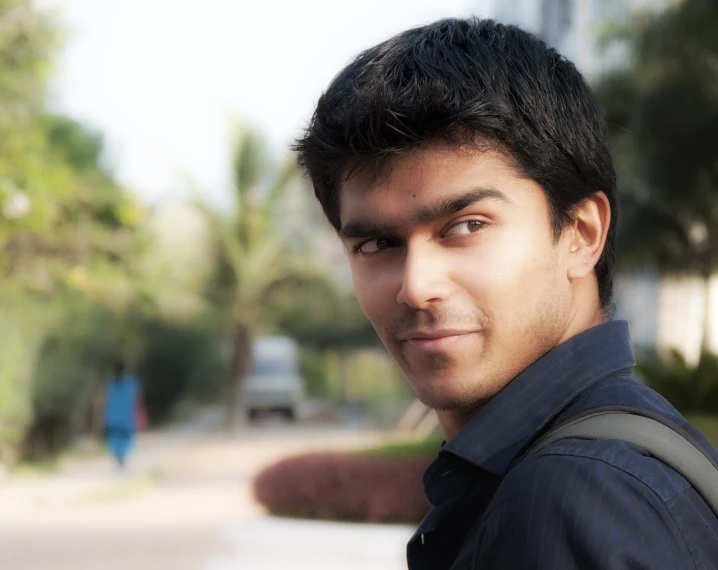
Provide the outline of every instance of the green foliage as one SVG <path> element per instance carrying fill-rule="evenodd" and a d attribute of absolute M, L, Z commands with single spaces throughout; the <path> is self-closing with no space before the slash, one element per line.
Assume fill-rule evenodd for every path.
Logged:
<path fill-rule="evenodd" d="M 414 395 L 395 361 L 389 356 L 383 348 L 364 348 L 345 352 L 340 358 L 341 373 L 344 377 L 344 395 L 347 399 L 357 401 L 364 401 L 370 404 L 392 401 L 411 400 Z"/>
<path fill-rule="evenodd" d="M 265 157 L 264 143 L 254 130 L 237 126 L 231 151 L 234 186 L 234 211 L 228 216 L 215 212 L 198 200 L 197 205 L 204 214 L 213 233 L 216 255 L 216 270 L 207 287 L 207 298 L 227 316 L 228 328 L 232 328 L 232 377 L 235 385 L 227 399 L 229 409 L 228 424 L 235 424 L 240 416 L 240 387 L 248 371 L 251 354 L 251 337 L 274 328 L 275 316 L 267 307 L 266 296 L 277 283 L 294 278 L 303 279 L 322 275 L 310 254 L 311 244 L 302 233 L 297 222 L 301 222 L 293 183 L 298 179 L 295 161 L 290 159 L 278 168 L 271 165 Z"/>
<path fill-rule="evenodd" d="M 0 217 L 0 263 L 6 275 L 47 291 L 55 289 L 80 267 L 91 273 L 114 268 L 133 253 L 136 231 L 143 214 L 133 197 L 115 183 L 99 162 L 102 146 L 100 137 L 67 118 L 43 115 L 32 126 L 13 134 L 5 144 L 5 152 L 0 154 L 0 202 L 6 217 Z M 26 202 L 25 208 L 13 214 L 13 203 L 18 200 Z"/>
<path fill-rule="evenodd" d="M 718 415 L 710 414 L 703 414 L 689 413 L 686 418 L 716 447 L 718 447 Z"/>
<path fill-rule="evenodd" d="M 42 298 L 5 283 L 0 288 L 0 359 L 3 364 L 0 368 L 0 463 L 13 463 L 18 455 L 19 447 L 32 420 L 31 384 L 39 349 L 47 330 L 51 327 L 55 317 L 56 308 Z"/>
<path fill-rule="evenodd" d="M 100 319 L 97 307 L 78 291 L 91 282 L 96 264 L 117 268 L 129 249 L 126 234 L 134 228 L 128 209 L 132 202 L 100 165 L 101 138 L 70 119 L 48 115 L 43 108 L 47 76 L 61 32 L 47 11 L 38 11 L 30 0 L 0 0 L 0 269 L 4 275 L 0 293 L 0 319 L 3 332 L 0 347 L 3 365 L 0 375 L 0 461 L 13 463 L 23 442 L 43 441 L 44 435 L 71 431 L 73 424 L 81 421 L 91 390 L 91 386 L 105 353 L 113 349 L 112 327 Z M 66 283 L 73 283 L 75 290 L 67 290 Z"/>
<path fill-rule="evenodd" d="M 266 159 L 263 141 L 254 130 L 237 126 L 232 151 L 232 167 L 234 175 L 234 213 L 229 217 L 219 214 L 199 203 L 214 233 L 218 264 L 211 294 L 216 301 L 230 305 L 234 320 L 253 331 L 270 316 L 263 309 L 262 298 L 271 287 L 284 279 L 311 274 L 313 269 L 310 261 L 299 253 L 301 243 L 295 226 L 286 223 L 290 216 L 283 215 L 289 200 L 290 185 L 297 177 L 296 167 L 292 160 L 279 168 L 272 167 Z"/>
<path fill-rule="evenodd" d="M 663 357 L 654 352 L 649 352 L 639 357 L 637 370 L 649 386 L 661 394 L 683 413 L 703 413 L 718 414 L 718 355 L 703 351 L 697 364 L 693 365 L 688 364 L 682 354 L 674 349 Z"/>
<path fill-rule="evenodd" d="M 98 395 L 115 359 L 122 358 L 136 365 L 148 392 L 151 420 L 166 418 L 176 401 L 188 394 L 199 399 L 216 397 L 226 375 L 226 359 L 222 353 L 222 330 L 203 321 L 206 310 L 198 291 L 187 290 L 186 283 L 157 282 L 142 271 L 141 262 L 151 236 L 143 224 L 145 214 L 134 197 L 119 185 L 102 163 L 103 137 L 70 118 L 48 114 L 43 107 L 45 82 L 60 31 L 45 11 L 37 11 L 29 0 L 0 0 L 0 270 L 4 274 L 0 292 L 0 358 L 0 462 L 13 463 L 22 447 L 26 455 L 39 457 L 56 452 L 75 434 L 98 426 Z M 176 316 L 193 318 L 180 323 Z"/>
<path fill-rule="evenodd" d="M 98 169 L 103 148 L 103 137 L 98 133 L 92 132 L 77 122 L 67 117 L 52 115 L 43 115 L 41 120 L 50 147 L 62 161 L 70 165 L 79 173 L 94 175 L 105 175 Z M 111 184 L 110 179 L 104 180 Z"/>
<path fill-rule="evenodd" d="M 50 66 L 51 57 L 58 46 L 59 32 L 55 24 L 48 15 L 34 9 L 30 0 L 0 0 L 0 130 L 29 118 L 41 103 L 45 89 L 45 82 Z"/>
<path fill-rule="evenodd" d="M 440 437 L 432 436 L 422 440 L 410 440 L 390 443 L 374 448 L 367 449 L 359 452 L 364 455 L 382 457 L 411 457 L 432 458 L 436 457 L 440 449 L 443 439 Z"/>
<path fill-rule="evenodd" d="M 77 292 L 67 291 L 53 300 L 57 316 L 52 326 L 46 332 L 38 350 L 31 386 L 32 419 L 23 441 L 23 456 L 27 459 L 37 459 L 56 454 L 69 443 L 72 437 L 90 427 L 93 400 L 101 383 L 107 376 L 118 356 L 118 347 L 122 347 L 122 337 L 116 317 L 106 308 L 91 304 Z"/>
<path fill-rule="evenodd" d="M 122 355 L 118 348 L 123 345 L 119 325 L 114 315 L 106 309 L 88 304 L 79 299 L 75 299 L 64 305 L 64 315 L 49 332 L 41 346 L 33 380 L 33 401 L 36 418 L 48 415 L 62 416 L 72 421 L 75 414 L 86 412 L 89 408 L 95 388 L 109 373 L 114 362 Z M 83 415 L 75 420 L 81 423 Z"/>
<path fill-rule="evenodd" d="M 310 397 L 327 397 L 332 395 L 331 379 L 329 378 L 328 373 L 325 354 L 314 349 L 303 347 L 300 352 L 300 374 L 304 381 L 305 385 L 306 395 Z"/>
<path fill-rule="evenodd" d="M 637 23 L 631 44 L 633 68 L 618 70 L 604 78 L 596 88 L 613 131 L 614 150 L 623 192 L 624 218 L 619 228 L 619 244 L 622 262 L 629 264 L 651 264 L 667 272 L 691 272 L 706 277 L 718 269 L 718 171 L 715 166 L 715 158 L 718 154 L 718 48 L 715 31 L 718 27 L 718 4 L 712 0 L 685 0 L 652 17 L 645 17 Z"/>
<path fill-rule="evenodd" d="M 413 394 L 400 369 L 384 350 L 378 347 L 362 348 L 352 347 L 340 349 L 319 350 L 315 348 L 304 346 L 301 355 L 302 374 L 307 386 L 307 390 L 310 396 L 328 398 L 342 402 L 350 401 L 360 404 L 367 404 L 370 409 L 378 411 L 384 406 L 393 403 L 412 400 Z"/>
<path fill-rule="evenodd" d="M 133 311 L 129 313 L 117 314 L 105 306 L 93 304 L 75 291 L 55 300 L 55 317 L 38 346 L 29 389 L 20 394 L 31 404 L 20 432 L 23 437 L 23 456 L 34 460 L 58 453 L 68 444 L 73 436 L 97 426 L 93 422 L 101 422 L 102 409 L 96 407 L 96 398 L 111 375 L 117 359 L 125 360 L 134 369 L 142 384 L 149 418 L 153 424 L 166 420 L 180 400 L 190 398 L 201 401 L 216 401 L 227 380 L 227 363 L 221 352 L 221 330 L 206 322 L 178 323 L 165 320 L 151 313 Z"/>
<path fill-rule="evenodd" d="M 287 278 L 277 283 L 267 291 L 263 302 L 271 313 L 279 331 L 298 340 L 302 344 L 319 350 L 338 349 L 345 349 L 380 346 L 380 342 L 373 328 L 359 306 L 353 293 L 342 291 L 327 278 L 319 276 Z"/>
<path fill-rule="evenodd" d="M 142 324 L 142 335 L 144 339 L 144 347 L 136 366 L 136 372 L 142 383 L 147 411 L 152 423 L 162 422 L 168 419 L 175 405 L 190 392 L 197 400 L 210 400 L 218 396 L 226 384 L 228 375 L 227 368 L 227 360 L 221 353 L 222 346 L 220 332 L 211 326 L 198 324 L 181 324 L 158 320 L 149 320 Z"/>

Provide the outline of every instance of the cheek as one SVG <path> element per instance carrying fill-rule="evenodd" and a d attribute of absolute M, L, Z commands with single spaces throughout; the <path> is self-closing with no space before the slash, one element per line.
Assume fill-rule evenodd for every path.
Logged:
<path fill-rule="evenodd" d="M 552 249 L 547 245 L 545 236 L 537 232 L 523 231 L 512 231 L 507 229 L 495 234 L 491 239 L 455 261 L 457 279 L 475 300 L 483 304 L 483 310 L 499 319 L 506 317 L 506 312 L 514 313 L 521 307 L 535 302 L 538 289 L 545 290 L 541 285 L 549 277 L 547 273 L 554 270 Z"/>
<path fill-rule="evenodd" d="M 380 322 L 382 316 L 389 316 L 390 311 L 388 306 L 396 299 L 397 291 L 392 292 L 392 286 L 386 272 L 379 272 L 360 262 L 350 262 L 354 290 L 358 303 L 369 320 L 375 325 Z"/>

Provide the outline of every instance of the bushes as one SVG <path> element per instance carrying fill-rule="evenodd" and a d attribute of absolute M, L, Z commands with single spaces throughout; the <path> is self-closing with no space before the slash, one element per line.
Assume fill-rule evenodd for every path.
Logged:
<path fill-rule="evenodd" d="M 323 398 L 331 395 L 330 378 L 328 378 L 325 355 L 315 349 L 302 347 L 300 354 L 300 372 L 305 384 L 306 392 L 306 396 Z"/>
<path fill-rule="evenodd" d="M 118 357 L 118 348 L 121 344 L 121 337 L 114 317 L 110 311 L 101 307 L 85 303 L 78 299 L 67 296 L 62 299 L 61 315 L 53 327 L 48 330 L 38 352 L 32 382 L 32 400 L 33 420 L 23 442 L 23 456 L 27 459 L 37 459 L 56 453 L 69 443 L 73 436 L 89 427 L 90 412 L 97 387 Z"/>
<path fill-rule="evenodd" d="M 303 455 L 287 459 L 269 467 L 259 474 L 254 483 L 255 499 L 274 515 L 292 517 L 348 521 L 373 522 L 418 523 L 431 508 L 422 491 L 422 475 L 431 460 L 425 457 L 380 457 L 365 455 L 333 454 L 326 453 Z"/>
<path fill-rule="evenodd" d="M 69 292 L 37 307 L 45 321 L 28 320 L 33 313 L 25 305 L 20 316 L 4 310 L 0 316 L 0 323 L 6 323 L 4 341 L 0 348 L 5 358 L 5 366 L 0 372 L 0 462 L 12 463 L 20 452 L 25 460 L 38 460 L 56 454 L 79 433 L 91 431 L 99 432 L 102 410 L 97 397 L 118 358 L 127 360 L 142 382 L 150 421 L 154 423 L 167 419 L 178 401 L 186 397 L 207 401 L 217 398 L 226 376 L 226 358 L 221 357 L 222 332 L 219 326 L 204 322 L 174 323 L 147 311 L 117 312 Z M 35 335 L 21 336 L 22 324 Z M 0 308 L 14 308 L 8 303 L 1 303 L 6 298 L 0 295 Z"/>
<path fill-rule="evenodd" d="M 362 451 L 357 454 L 315 453 L 292 457 L 267 468 L 258 475 L 254 484 L 255 499 L 272 514 L 280 516 L 345 521 L 372 522 L 419 523 L 431 507 L 423 494 L 422 475 L 439 450 L 442 441 L 434 436 L 424 440 L 393 443 Z"/>
<path fill-rule="evenodd" d="M 676 350 L 671 350 L 666 357 L 661 357 L 654 352 L 647 352 L 639 357 L 637 369 L 648 385 L 666 398 L 678 409 L 683 413 L 697 412 L 701 413 L 718 414 L 718 355 L 703 351 L 697 364 L 693 365 L 688 364 L 682 354 Z"/>
<path fill-rule="evenodd" d="M 686 418 L 716 447 L 718 447 L 718 417 L 713 414 L 703 414 L 689 413 Z"/>
<path fill-rule="evenodd" d="M 221 340 L 220 331 L 207 326 L 192 324 L 175 324 L 156 319 L 147 319 L 139 329 L 144 343 L 135 369 L 143 387 L 145 404 L 152 424 L 165 421 L 170 415 L 174 407 L 190 390 L 197 399 L 210 399 L 219 392 L 223 378 L 227 373 L 220 360 Z"/>
<path fill-rule="evenodd" d="M 391 443 L 378 447 L 369 449 L 362 452 L 364 455 L 380 457 L 421 457 L 433 460 L 437 455 L 444 437 L 432 435 L 427 438 L 422 440 Z"/>
<path fill-rule="evenodd" d="M 39 350 L 47 330 L 52 324 L 54 317 L 54 307 L 49 307 L 39 298 L 3 284 L 0 288 L 0 358 L 2 362 L 0 369 L 0 465 L 5 464 L 12 465 L 17 459 L 21 443 L 32 420 L 31 382 Z"/>

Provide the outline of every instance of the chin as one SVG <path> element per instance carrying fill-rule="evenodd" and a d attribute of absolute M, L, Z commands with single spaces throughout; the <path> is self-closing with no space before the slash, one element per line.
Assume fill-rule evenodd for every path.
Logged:
<path fill-rule="evenodd" d="M 477 409 L 483 406 L 491 398 L 453 398 L 445 396 L 434 398 L 427 398 L 419 397 L 420 401 L 433 410 L 440 412 L 466 412 Z"/>
<path fill-rule="evenodd" d="M 468 390 L 452 390 L 448 388 L 444 382 L 433 382 L 429 385 L 425 382 L 419 382 L 419 385 L 410 382 L 415 393 L 418 399 L 428 407 L 437 411 L 459 411 L 464 412 L 479 408 L 485 404 L 494 396 L 497 391 L 486 390 L 485 387 L 474 387 Z"/>

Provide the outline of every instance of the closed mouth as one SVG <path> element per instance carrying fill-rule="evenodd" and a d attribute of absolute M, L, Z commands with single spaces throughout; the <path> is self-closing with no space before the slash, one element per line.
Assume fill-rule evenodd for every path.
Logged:
<path fill-rule="evenodd" d="M 424 341 L 437 340 L 443 338 L 459 336 L 470 334 L 477 331 L 470 330 L 448 329 L 442 329 L 444 330 L 426 331 L 413 331 L 402 334 L 397 337 L 401 342 L 412 341 L 419 341 L 426 340 Z"/>

